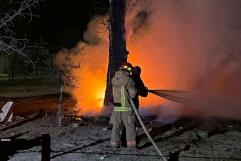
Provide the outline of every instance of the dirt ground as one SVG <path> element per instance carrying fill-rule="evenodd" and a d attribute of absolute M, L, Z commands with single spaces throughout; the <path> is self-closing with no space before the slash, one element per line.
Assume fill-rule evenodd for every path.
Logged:
<path fill-rule="evenodd" d="M 43 117 L 14 128 L 7 130 L 0 131 L 0 138 L 4 138 L 14 136 L 19 136 L 17 138 L 32 139 L 45 133 L 51 134 L 51 161 L 97 161 L 101 160 L 122 161 L 131 160 L 150 161 L 161 160 L 143 132 L 141 128 L 137 128 L 138 138 L 138 149 L 128 149 L 124 147 L 117 149 L 112 149 L 110 145 L 110 136 L 111 130 L 108 124 L 108 120 L 100 119 L 75 120 L 68 117 L 65 118 L 62 127 L 57 126 L 55 113 L 50 113 Z M 199 118 L 183 117 L 171 124 L 164 125 L 157 122 L 149 117 L 147 118 L 144 117 L 145 123 L 161 151 L 169 161 L 237 161 L 241 160 L 241 122 L 236 120 L 230 120 L 222 118 Z M 34 146 L 29 149 L 18 151 L 10 157 L 9 161 L 36 161 L 41 160 L 41 146 Z"/>
<path fill-rule="evenodd" d="M 25 123 L 20 126 L 6 130 L 1 130 L 4 125 L 0 125 L 0 138 L 6 138 L 15 136 L 19 139 L 33 139 L 43 134 L 50 134 L 51 140 L 51 161 L 97 161 L 101 160 L 122 161 L 150 161 L 161 160 L 141 128 L 137 128 L 138 138 L 138 149 L 128 149 L 124 147 L 117 149 L 112 149 L 110 145 L 110 137 L 111 129 L 108 123 L 108 119 L 96 118 L 91 118 L 83 120 L 77 120 L 69 117 L 65 117 L 62 128 L 56 124 L 56 116 L 58 97 L 58 93 L 52 94 L 37 96 L 7 97 L 1 94 L 0 105 L 2 105 L 8 100 L 14 100 L 14 115 L 26 117 L 28 115 L 43 109 L 48 113 L 40 118 Z M 158 123 L 155 117 L 150 117 L 142 116 L 151 134 L 168 161 L 241 161 L 241 121 L 214 117 L 205 118 L 181 117 L 173 123 L 167 124 Z M 41 146 L 33 146 L 24 150 L 19 150 L 9 156 L 9 161 L 41 161 Z M 63 104 L 64 108 L 71 110 L 74 106 L 75 102 L 69 95 L 64 95 Z"/>
<path fill-rule="evenodd" d="M 50 94 L 48 95 L 39 96 L 23 97 L 0 97 L 0 106 L 4 105 L 6 102 L 10 100 L 14 102 L 13 107 L 13 111 L 15 115 L 20 116 L 25 116 L 29 114 L 37 112 L 42 109 L 48 112 L 52 112 L 57 110 L 57 106 L 58 102 L 59 94 Z M 62 106 L 67 109 L 70 109 L 75 106 L 75 101 L 69 95 L 65 94 L 64 93 L 63 98 Z"/>

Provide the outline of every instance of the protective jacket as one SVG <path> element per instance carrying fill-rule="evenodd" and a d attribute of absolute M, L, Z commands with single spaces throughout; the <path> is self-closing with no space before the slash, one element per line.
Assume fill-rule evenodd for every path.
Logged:
<path fill-rule="evenodd" d="M 127 147 L 135 147 L 136 145 L 136 141 L 135 120 L 135 116 L 132 110 L 132 108 L 127 96 L 128 93 L 132 99 L 136 96 L 137 90 L 136 90 L 134 81 L 129 76 L 129 72 L 124 70 L 120 70 L 118 71 L 117 71 L 112 79 L 112 88 L 114 103 L 114 107 L 111 118 L 110 119 L 110 123 L 114 125 L 113 126 L 111 134 L 111 146 L 113 147 L 117 147 L 119 146 L 121 141 L 120 138 L 122 132 L 123 126 L 123 124 L 126 130 L 126 137 Z"/>
<path fill-rule="evenodd" d="M 139 96 L 143 97 L 147 97 L 148 93 L 148 89 L 149 88 L 145 87 L 144 83 L 141 78 L 140 75 L 136 74 L 134 75 L 132 75 L 132 79 L 134 80 L 136 89 L 137 89 L 137 93 L 134 99 L 133 100 L 137 109 L 139 108 Z"/>
<path fill-rule="evenodd" d="M 118 70 L 120 71 L 117 71 L 112 79 L 112 84 L 113 90 L 112 88 L 114 103 L 114 111 L 132 111 L 132 109 L 127 97 L 125 89 L 126 89 L 129 94 L 131 98 L 135 98 L 137 91 L 135 87 L 135 83 L 132 78 L 129 77 L 129 73 L 128 72 L 123 70 Z"/>

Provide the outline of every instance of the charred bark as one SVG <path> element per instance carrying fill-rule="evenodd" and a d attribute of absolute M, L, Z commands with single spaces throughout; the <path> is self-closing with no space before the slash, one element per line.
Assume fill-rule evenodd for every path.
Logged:
<path fill-rule="evenodd" d="M 109 35 L 110 42 L 109 49 L 109 60 L 107 78 L 107 84 L 105 94 L 104 105 L 107 106 L 113 103 L 112 89 L 111 86 L 111 79 L 114 75 L 115 71 L 119 69 L 119 68 L 123 63 L 127 61 L 126 43 L 125 32 L 126 34 L 125 27 L 125 16 L 126 0 L 110 0 L 110 14 Z M 104 113 L 110 111 L 107 107 L 104 109 Z"/>

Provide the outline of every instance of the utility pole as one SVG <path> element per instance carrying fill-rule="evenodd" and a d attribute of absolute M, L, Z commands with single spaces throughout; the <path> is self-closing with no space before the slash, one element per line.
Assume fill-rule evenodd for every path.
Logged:
<path fill-rule="evenodd" d="M 105 115 L 105 113 L 109 113 L 111 109 L 110 109 L 106 107 L 112 103 L 113 103 L 112 89 L 111 84 L 111 79 L 114 75 L 114 74 L 119 68 L 123 63 L 127 61 L 126 42 L 125 18 L 126 0 L 110 0 L 110 13 L 109 34 L 109 38 L 110 42 L 109 47 L 109 60 L 107 78 L 107 84 L 105 94 L 104 104 L 106 108 L 103 111 Z"/>

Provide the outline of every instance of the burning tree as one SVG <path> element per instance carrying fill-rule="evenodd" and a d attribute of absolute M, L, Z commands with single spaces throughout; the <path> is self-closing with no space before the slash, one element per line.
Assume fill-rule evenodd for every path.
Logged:
<path fill-rule="evenodd" d="M 114 75 L 115 71 L 123 64 L 123 62 L 127 61 L 126 43 L 126 39 L 125 34 L 126 33 L 125 28 L 125 18 L 126 0 L 110 0 L 110 14 L 109 35 L 110 42 L 109 49 L 109 60 L 107 78 L 107 84 L 106 88 L 104 104 L 107 105 L 113 102 L 111 86 L 111 79 Z"/>
<path fill-rule="evenodd" d="M 10 8 L 7 7 L 7 10 L 0 13 L 0 53 L 3 54 L 10 54 L 12 53 L 20 55 L 24 57 L 28 62 L 32 63 L 34 69 L 34 65 L 31 59 L 25 54 L 24 53 L 24 49 L 25 49 L 31 46 L 29 46 L 29 41 L 26 37 L 26 36 L 22 38 L 18 38 L 16 37 L 16 33 L 14 30 L 15 25 L 17 20 L 26 19 L 30 22 L 31 22 L 32 18 L 37 16 L 33 14 L 33 10 L 38 6 L 40 0 L 23 0 L 15 2 L 14 3 L 12 0 L 7 3 L 8 4 Z"/>
<path fill-rule="evenodd" d="M 55 58 L 55 64 L 57 64 L 60 69 L 64 69 L 63 73 L 75 79 L 65 79 L 65 87 L 67 84 L 74 85 L 70 90 L 71 93 L 76 100 L 76 107 L 80 110 L 80 114 L 98 113 L 98 115 L 102 110 L 103 114 L 109 114 L 110 110 L 107 108 L 109 104 L 113 102 L 112 100 L 111 79 L 114 75 L 115 71 L 119 69 L 119 68 L 127 59 L 125 31 L 125 18 L 126 0 L 110 1 L 110 3 L 105 3 L 104 8 L 110 5 L 110 12 L 109 16 L 100 17 L 98 16 L 93 18 L 88 25 L 87 30 L 84 34 L 83 40 L 78 43 L 75 48 L 70 49 L 66 49 L 59 51 Z M 94 7 L 98 10 L 101 5 L 96 5 L 104 3 L 101 1 L 91 1 L 94 3 Z M 106 26 L 109 30 L 109 41 L 105 38 Z M 76 69 L 70 68 L 67 67 L 73 65 L 80 64 L 80 68 Z M 103 110 L 103 98 L 105 94 L 104 104 L 107 105 Z M 74 80 L 78 83 L 80 88 L 76 88 Z M 108 70 L 106 69 L 106 65 L 109 58 Z M 108 46 L 109 44 L 109 55 L 107 54 Z M 71 58 L 70 61 L 67 61 L 67 57 Z M 66 63 L 68 64 L 68 66 L 62 65 Z M 106 70 L 107 72 L 107 78 L 106 75 Z"/>

